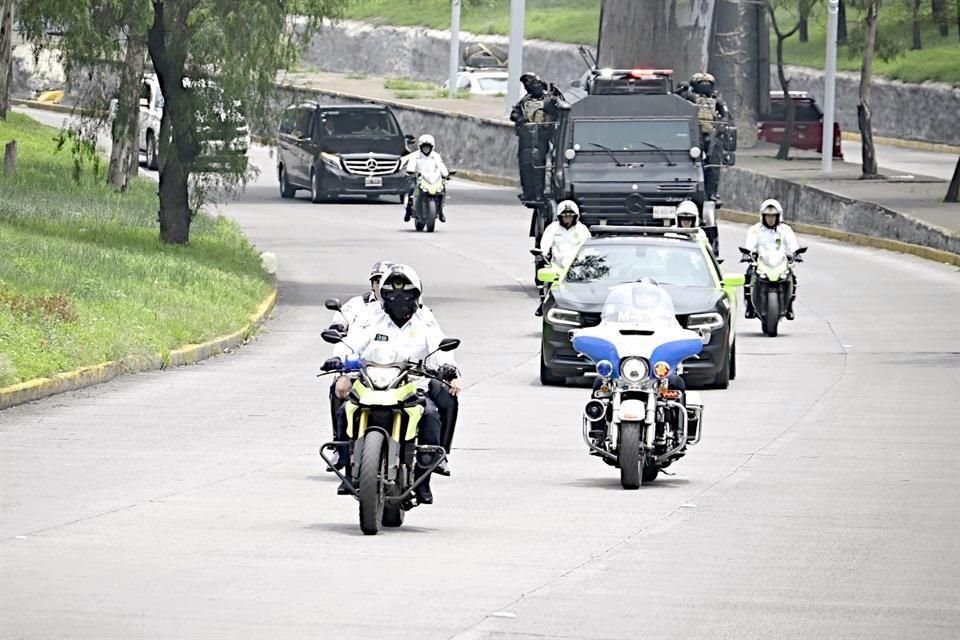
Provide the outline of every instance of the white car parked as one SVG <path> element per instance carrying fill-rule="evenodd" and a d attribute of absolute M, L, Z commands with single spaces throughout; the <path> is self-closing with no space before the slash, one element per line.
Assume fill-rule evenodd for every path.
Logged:
<path fill-rule="evenodd" d="M 475 95 L 506 95 L 508 87 L 508 72 L 500 70 L 465 70 L 458 73 L 457 82 L 457 91 L 467 91 Z M 449 80 L 442 85 L 442 89 L 448 89 Z"/>
<path fill-rule="evenodd" d="M 158 142 L 164 102 L 157 77 L 153 74 L 146 74 L 142 80 L 139 108 L 139 150 L 145 154 L 146 166 L 150 169 L 158 169 Z M 235 109 L 228 112 L 220 108 L 219 113 L 220 120 L 225 122 L 229 117 L 238 120 L 236 135 L 230 144 L 230 150 L 243 155 L 247 154 L 251 141 L 248 127 L 245 118 Z M 204 146 L 204 154 L 215 154 L 223 150 L 225 146 L 222 140 L 207 140 Z"/>

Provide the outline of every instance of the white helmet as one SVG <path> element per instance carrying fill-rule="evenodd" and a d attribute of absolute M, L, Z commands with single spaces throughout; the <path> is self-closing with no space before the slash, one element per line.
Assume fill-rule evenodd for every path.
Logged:
<path fill-rule="evenodd" d="M 411 267 L 401 264 L 395 264 L 384 270 L 380 291 L 381 306 L 385 313 L 399 326 L 403 326 L 417 311 L 420 307 L 420 299 L 422 291 L 422 286 L 418 275 Z"/>
<path fill-rule="evenodd" d="M 580 214 L 579 206 L 572 200 L 564 200 L 557 205 L 557 215 L 558 217 L 564 214 L 569 214 L 571 213 L 578 218 Z"/>
<path fill-rule="evenodd" d="M 676 215 L 678 226 L 681 218 L 690 219 L 694 220 L 692 226 L 695 227 L 699 226 L 699 211 L 696 204 L 692 201 L 688 200 L 684 200 L 677 206 Z"/>
<path fill-rule="evenodd" d="M 428 145 L 435 148 L 435 141 L 434 137 L 430 134 L 424 134 L 419 137 L 418 144 L 418 148 L 423 146 Z"/>
<path fill-rule="evenodd" d="M 783 209 L 778 200 L 770 198 L 762 202 L 759 209 L 761 222 L 762 224 L 764 221 L 764 217 L 770 215 L 776 215 L 776 222 L 774 227 L 780 224 L 783 218 Z"/>

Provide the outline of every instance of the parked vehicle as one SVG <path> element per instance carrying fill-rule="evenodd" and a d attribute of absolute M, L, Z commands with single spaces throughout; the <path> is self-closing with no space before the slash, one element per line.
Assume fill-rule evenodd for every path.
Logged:
<path fill-rule="evenodd" d="M 803 150 L 812 150 L 822 153 L 823 113 L 813 97 L 803 91 L 790 91 L 789 95 L 795 106 L 794 124 L 791 139 L 791 147 Z M 782 142 L 786 126 L 786 108 L 787 104 L 782 91 L 770 91 L 770 112 L 758 118 L 758 139 L 777 144 Z M 832 152 L 834 158 L 843 159 L 841 144 L 842 135 L 839 124 L 834 121 Z"/>
<path fill-rule="evenodd" d="M 246 157 L 251 141 L 248 125 L 239 102 L 229 106 L 217 103 L 220 92 L 211 81 L 192 81 L 186 78 L 185 85 L 192 90 L 209 92 L 204 101 L 211 105 L 210 112 L 216 113 L 219 117 L 213 122 L 198 121 L 198 129 L 202 141 L 201 162 L 213 165 L 224 164 L 229 161 L 222 154 Z M 159 168 L 159 135 L 164 106 L 164 101 L 156 74 L 146 74 L 142 80 L 139 107 L 139 152 L 144 153 L 147 168 L 155 170 Z"/>
<path fill-rule="evenodd" d="M 710 247 L 698 239 L 697 229 L 595 225 L 591 230 L 594 236 L 584 243 L 568 269 L 562 272 L 549 268 L 540 269 L 538 280 L 551 284 L 543 306 L 540 378 L 543 385 L 561 385 L 571 378 L 593 373 L 593 364 L 571 346 L 570 330 L 599 325 L 604 301 L 611 286 L 649 278 L 656 280 L 671 297 L 680 326 L 699 333 L 704 346 L 701 352 L 683 362 L 681 368 L 687 383 L 726 388 L 735 377 L 737 369 L 735 324 L 738 316 L 736 288 L 744 285 L 744 274 L 723 274 Z"/>
<path fill-rule="evenodd" d="M 741 262 L 750 262 L 754 272 L 753 280 L 750 284 L 751 297 L 754 309 L 761 322 L 764 334 L 771 337 L 777 337 L 779 321 L 786 315 L 789 302 L 794 294 L 793 268 L 795 263 L 803 261 L 802 255 L 809 247 L 799 247 L 792 257 L 788 256 L 783 245 L 778 243 L 774 246 L 761 246 L 758 252 L 752 253 L 744 247 L 738 247 L 742 255 Z"/>
<path fill-rule="evenodd" d="M 350 358 L 344 362 L 343 371 L 331 372 L 354 377 L 353 388 L 345 404 L 349 442 L 332 442 L 324 444 L 320 450 L 321 457 L 340 476 L 359 503 L 360 529 L 367 535 L 377 534 L 382 526 L 398 527 L 403 524 L 406 511 L 418 506 L 414 494 L 416 487 L 447 458 L 443 446 L 417 445 L 418 426 L 424 412 L 425 397 L 418 392 L 417 380 L 423 378 L 437 378 L 437 374 L 425 368 L 423 364 L 398 360 L 396 349 L 385 342 L 366 359 Z M 331 455 L 340 445 L 350 445 L 351 452 L 347 475 L 341 473 Z M 432 464 L 418 476 L 415 471 L 416 453 L 433 455 Z M 339 343 L 343 334 L 328 329 L 320 334 L 327 343 Z M 451 351 L 459 346 L 460 340 L 446 338 L 440 344 L 440 351 Z"/>
<path fill-rule="evenodd" d="M 371 200 L 384 195 L 395 195 L 404 201 L 412 186 L 410 177 L 406 174 L 402 161 L 415 139 L 410 135 L 404 135 L 392 111 L 385 105 L 322 105 L 313 101 L 289 107 L 284 113 L 279 127 L 277 165 L 281 198 L 293 198 L 298 190 L 309 189 L 313 203 L 340 196 L 365 196 Z"/>
<path fill-rule="evenodd" d="M 608 292 L 597 327 L 572 330 L 574 348 L 593 362 L 599 379 L 584 410 L 583 437 L 592 454 L 620 469 L 621 486 L 625 489 L 638 489 L 642 482 L 652 482 L 661 470 L 685 455 L 687 447 L 698 443 L 701 437 L 702 403 L 697 392 L 684 390 L 675 375 L 682 361 L 699 353 L 703 347 L 700 334 L 680 327 L 670 296 L 663 289 L 649 281 L 614 286 Z"/>
<path fill-rule="evenodd" d="M 466 91 L 473 95 L 503 95 L 507 94 L 509 76 L 507 71 L 498 69 L 467 69 L 459 70 L 456 88 L 457 92 Z M 443 83 L 442 87 L 445 91 L 449 85 L 449 79 Z"/>

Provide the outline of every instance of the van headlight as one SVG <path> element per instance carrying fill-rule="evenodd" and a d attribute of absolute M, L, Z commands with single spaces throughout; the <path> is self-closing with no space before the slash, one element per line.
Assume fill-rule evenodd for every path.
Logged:
<path fill-rule="evenodd" d="M 622 360 L 620 368 L 621 377 L 632 383 L 636 383 L 645 379 L 648 375 L 649 368 L 646 360 L 636 357 L 630 357 Z"/>
<path fill-rule="evenodd" d="M 337 155 L 324 152 L 321 154 L 321 158 L 324 164 L 329 168 L 335 170 L 342 170 L 341 158 Z"/>

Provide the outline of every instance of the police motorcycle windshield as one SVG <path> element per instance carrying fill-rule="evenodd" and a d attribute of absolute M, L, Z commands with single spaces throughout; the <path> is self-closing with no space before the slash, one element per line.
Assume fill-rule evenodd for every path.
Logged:
<path fill-rule="evenodd" d="M 776 280 L 781 279 L 786 272 L 788 264 L 786 251 L 781 241 L 773 245 L 761 246 L 758 250 L 758 270 L 772 280 Z"/>
<path fill-rule="evenodd" d="M 421 190 L 432 194 L 436 194 L 441 190 L 443 182 L 441 171 L 437 165 L 430 162 L 427 166 L 420 170 L 419 178 Z"/>
<path fill-rule="evenodd" d="M 672 300 L 667 292 L 655 284 L 638 282 L 615 286 L 609 290 L 601 315 L 601 324 L 595 327 L 573 331 L 573 345 L 576 350 L 596 363 L 609 362 L 612 370 L 611 379 L 621 378 L 621 363 L 629 359 L 642 358 L 650 376 L 650 366 L 665 361 L 674 372 L 683 360 L 699 353 L 703 346 L 699 334 L 683 329 L 677 321 Z"/>
<path fill-rule="evenodd" d="M 404 370 L 402 361 L 396 349 L 386 344 L 378 344 L 369 351 L 364 359 L 364 372 L 373 389 L 382 390 L 392 387 L 402 376 Z"/>

